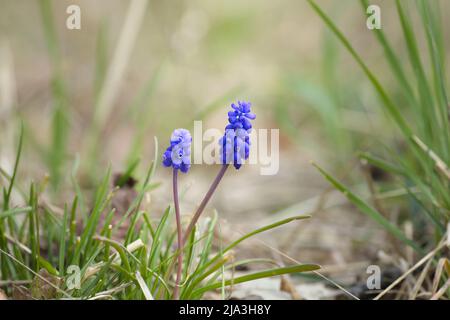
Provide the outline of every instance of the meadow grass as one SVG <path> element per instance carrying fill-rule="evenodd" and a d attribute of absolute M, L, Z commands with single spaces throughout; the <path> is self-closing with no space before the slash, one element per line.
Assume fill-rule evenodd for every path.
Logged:
<path fill-rule="evenodd" d="M 45 192 L 38 183 L 30 183 L 29 192 L 20 192 L 25 206 L 17 206 L 12 203 L 11 196 L 16 187 L 16 179 L 22 152 L 23 136 L 22 130 L 13 175 L 9 176 L 2 170 L 4 180 L 2 208 L 0 215 L 1 280 L 8 280 L 11 284 L 29 281 L 30 287 L 21 286 L 22 298 L 117 299 L 172 299 L 174 287 L 174 264 L 179 253 L 174 245 L 173 210 L 171 205 L 167 207 L 159 220 L 140 208 L 144 195 L 154 189 L 153 178 L 158 160 L 158 152 L 155 146 L 155 158 L 152 162 L 133 202 L 120 220 L 113 225 L 112 220 L 115 210 L 110 205 L 115 193 L 120 187 L 121 178 L 115 188 L 111 186 L 111 172 L 109 168 L 96 190 L 91 212 L 81 215 L 79 202 L 87 203 L 82 194 L 75 192 L 72 201 L 65 204 L 63 209 L 53 207 L 40 199 Z M 240 283 L 273 276 L 317 270 L 319 266 L 312 264 L 299 264 L 286 267 L 278 267 L 235 277 L 224 271 L 233 269 L 238 265 L 260 263 L 260 258 L 238 261 L 234 259 L 233 251 L 241 242 L 250 237 L 294 221 L 309 218 L 309 216 L 296 216 L 255 230 L 239 238 L 217 251 L 213 245 L 218 222 L 218 213 L 206 221 L 201 233 L 195 227 L 184 248 L 185 256 L 180 293 L 181 299 L 200 299 L 206 292 Z M 125 236 L 117 236 L 117 232 L 125 221 L 130 221 L 125 232 Z M 126 177 L 131 176 L 137 164 L 133 163 L 125 172 Z M 12 294 L 13 286 L 7 286 L 8 292 Z"/>
<path fill-rule="evenodd" d="M 347 197 L 360 211 L 371 218 L 401 242 L 414 250 L 421 259 L 428 252 L 440 248 L 435 254 L 426 256 L 432 265 L 448 264 L 445 254 L 444 246 L 439 246 L 448 234 L 448 225 L 450 216 L 449 173 L 449 149 L 450 145 L 449 114 L 445 60 L 445 44 L 443 38 L 443 28 L 438 1 L 432 2 L 420 0 L 415 2 L 396 1 L 395 3 L 407 51 L 408 59 L 402 59 L 391 44 L 382 28 L 373 30 L 376 39 L 383 50 L 385 60 L 397 84 L 394 88 L 388 88 L 379 79 L 363 58 L 353 47 L 349 38 L 345 36 L 335 23 L 313 0 L 307 0 L 313 9 L 357 63 L 379 97 L 380 105 L 396 127 L 406 147 L 400 152 L 393 147 L 385 145 L 383 155 L 374 154 L 371 150 L 360 152 L 359 157 L 362 162 L 366 162 L 395 177 L 390 187 L 404 189 L 403 205 L 406 209 L 400 220 L 392 221 L 390 215 L 380 211 L 371 203 L 357 194 L 317 164 L 314 164 L 327 180 Z M 428 269 L 439 274 L 436 283 L 444 288 L 442 295 L 450 292 L 444 287 L 447 282 L 448 275 L 441 273 L 442 267 Z M 412 237 L 405 234 L 403 223 L 412 220 L 415 232 Z M 425 41 L 428 51 L 428 57 L 418 48 L 421 40 Z M 411 18 L 411 12 L 414 8 L 418 14 L 420 23 Z M 364 14 L 369 4 L 367 0 L 360 0 Z M 414 28 L 422 28 L 425 39 L 417 39 L 419 33 Z M 422 286 L 423 279 L 417 285 Z M 383 291 L 379 298 L 388 291 Z"/>
<path fill-rule="evenodd" d="M 83 157 L 70 161 L 67 148 L 70 133 L 72 113 L 50 1 L 40 0 L 39 4 L 52 71 L 51 84 L 52 112 L 50 145 L 38 145 L 26 121 L 22 126 L 13 171 L 8 172 L 0 167 L 2 196 L 0 210 L 0 280 L 6 283 L 7 294 L 18 297 L 42 299 L 172 299 L 174 290 L 177 252 L 173 204 L 168 204 L 164 212 L 148 212 L 142 204 L 146 195 L 161 184 L 153 179 L 158 162 L 158 144 L 155 137 L 154 159 L 144 174 L 137 173 L 146 162 L 141 156 L 147 142 L 146 127 L 156 113 L 151 109 L 153 93 L 164 73 L 164 62 L 148 79 L 130 105 L 130 116 L 137 122 L 137 131 L 127 157 L 127 167 L 116 182 L 110 169 L 102 169 L 103 158 L 99 146 L 105 124 L 111 113 L 110 105 L 101 101 L 116 85 L 107 82 L 111 73 L 121 73 L 116 64 L 125 64 L 133 43 L 128 43 L 125 51 L 112 53 L 118 58 L 108 61 L 107 24 L 103 25 L 98 35 L 94 81 L 95 104 L 92 127 L 86 133 Z M 295 141 L 302 143 L 298 126 L 286 106 L 292 92 L 316 107 L 326 131 L 342 158 L 361 147 L 359 135 L 342 130 L 343 113 L 342 105 L 358 106 L 362 100 L 357 87 L 350 81 L 341 81 L 338 72 L 337 44 L 330 38 L 334 36 L 351 55 L 379 99 L 374 105 L 381 107 L 390 120 L 390 132 L 397 132 L 405 147 L 400 151 L 389 142 L 376 141 L 381 147 L 358 152 L 358 159 L 387 173 L 394 178 L 381 186 L 389 191 L 401 191 L 402 216 L 398 219 L 355 191 L 317 164 L 318 171 L 363 213 L 373 220 L 402 244 L 414 250 L 417 263 L 376 298 L 381 297 L 419 267 L 425 266 L 409 297 L 415 298 L 426 279 L 432 278 L 433 298 L 448 295 L 448 290 L 440 291 L 449 280 L 445 270 L 449 263 L 444 252 L 450 214 L 449 178 L 450 143 L 444 33 L 438 2 L 417 1 L 413 4 L 396 1 L 396 8 L 402 31 L 408 58 L 404 59 L 390 42 L 383 29 L 372 31 L 384 54 L 384 59 L 396 83 L 394 87 L 380 79 L 333 20 L 312 0 L 307 1 L 329 29 L 324 45 L 321 65 L 324 85 L 319 85 L 304 77 L 288 78 L 282 85 L 274 115 L 283 130 Z M 281 266 L 273 259 L 249 259 L 236 261 L 233 252 L 242 241 L 261 233 L 309 216 L 296 216 L 262 227 L 239 238 L 230 244 L 217 243 L 215 234 L 220 231 L 218 212 L 196 225 L 183 250 L 184 259 L 180 295 L 181 299 L 201 299 L 209 291 L 221 290 L 223 299 L 227 297 L 226 288 L 244 282 L 267 277 L 317 270 L 319 266 L 312 264 Z M 51 187 L 47 188 L 45 180 L 36 182 L 19 179 L 24 143 L 30 144 L 39 150 L 48 171 Z M 111 201 L 128 180 L 138 175 L 144 177 L 136 188 L 136 196 L 119 221 L 114 223 L 115 209 Z M 198 120 L 203 119 L 244 88 L 236 86 L 203 108 L 191 118 Z M 245 264 L 263 263 L 276 267 L 234 277 L 234 269 Z M 78 181 L 79 175 L 87 175 L 93 190 L 85 190 Z M 405 232 L 404 223 L 413 221 L 415 233 L 412 237 Z M 414 8 L 420 20 L 419 26 L 409 15 Z M 423 41 L 427 45 L 427 56 L 418 47 Z M 423 30 L 424 39 L 417 39 L 416 28 Z M 134 24 L 128 32 L 137 33 L 140 26 Z M 364 14 L 369 1 L 360 0 Z M 63 204 L 59 207 L 50 203 L 49 197 Z M 70 191 L 61 196 L 57 193 L 64 187 Z M 184 120 L 187 128 L 193 123 L 189 118 Z M 136 13 L 130 12 L 127 19 L 133 19 Z M 119 229 L 124 226 L 125 230 L 119 237 Z M 72 287 L 79 280 L 80 287 Z"/>
<path fill-rule="evenodd" d="M 153 159 L 139 185 L 135 187 L 131 203 L 118 221 L 114 220 L 116 209 L 113 202 L 118 191 L 124 188 L 128 181 L 139 175 L 142 156 L 143 145 L 149 141 L 145 131 L 154 114 L 149 107 L 153 93 L 164 70 L 164 64 L 148 79 L 130 106 L 130 117 L 136 118 L 137 132 L 127 157 L 127 167 L 116 181 L 110 168 L 102 170 L 103 157 L 99 147 L 104 128 L 111 113 L 111 104 L 121 75 L 127 63 L 139 25 L 147 1 L 133 2 L 126 17 L 119 43 L 113 53 L 111 61 L 107 61 L 107 24 L 103 24 L 97 37 L 96 64 L 94 71 L 94 102 L 93 121 L 83 137 L 83 157 L 76 156 L 72 164 L 67 147 L 71 126 L 72 112 L 63 72 L 57 32 L 53 19 L 51 0 L 40 0 L 39 4 L 52 71 L 51 88 L 52 107 L 51 138 L 49 145 L 41 145 L 34 139 L 28 123 L 22 122 L 13 172 L 1 169 L 0 187 L 2 191 L 0 218 L 0 278 L 8 296 L 15 298 L 44 299 L 170 299 L 174 297 L 176 259 L 180 253 L 176 250 L 173 205 L 169 203 L 163 213 L 148 212 L 142 204 L 145 197 L 161 184 L 153 179 L 159 162 L 158 142 L 155 136 Z M 269 277 L 317 270 L 320 266 L 313 264 L 300 264 L 281 266 L 271 259 L 236 260 L 233 251 L 245 239 L 263 232 L 310 216 L 296 216 L 255 230 L 228 244 L 221 244 L 218 251 L 215 235 L 219 227 L 218 212 L 196 224 L 183 249 L 185 257 L 182 268 L 182 278 L 179 288 L 181 299 L 200 299 L 209 291 L 222 290 L 222 297 L 227 298 L 225 289 L 239 283 Z M 24 179 L 18 182 L 25 140 L 38 151 L 49 172 L 50 188 L 47 187 L 47 180 L 35 182 Z M 201 120 L 240 90 L 239 86 L 232 89 L 200 110 L 192 119 Z M 235 266 L 262 263 L 274 267 L 234 277 Z M 81 174 L 92 188 L 87 190 L 77 181 Z M 51 204 L 55 198 L 61 206 Z"/>

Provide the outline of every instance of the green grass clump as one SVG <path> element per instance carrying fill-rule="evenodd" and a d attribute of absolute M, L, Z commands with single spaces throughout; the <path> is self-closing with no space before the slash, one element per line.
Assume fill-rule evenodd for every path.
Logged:
<path fill-rule="evenodd" d="M 307 0 L 314 10 L 356 61 L 379 97 L 380 105 L 398 129 L 404 147 L 400 151 L 392 147 L 386 147 L 382 155 L 373 154 L 373 151 L 361 152 L 360 159 L 382 170 L 396 179 L 390 184 L 405 191 L 402 205 L 405 210 L 401 220 L 389 221 L 391 217 L 380 211 L 320 167 L 316 166 L 324 176 L 328 180 L 364 213 L 373 219 L 401 242 L 413 248 L 420 256 L 437 247 L 441 240 L 446 236 L 447 228 L 450 218 L 450 172 L 449 168 L 450 158 L 449 101 L 448 101 L 443 34 L 440 16 L 439 2 L 419 0 L 415 4 L 419 23 L 411 18 L 411 8 L 405 8 L 413 3 L 397 1 L 395 3 L 404 38 L 408 58 L 403 60 L 390 43 L 382 28 L 373 30 L 376 39 L 384 52 L 384 58 L 397 84 L 394 88 L 390 88 L 379 79 L 363 58 L 353 47 L 350 41 L 327 14 L 312 0 Z M 413 238 L 407 237 L 403 232 L 402 221 L 412 221 L 415 229 Z M 419 48 L 420 40 L 426 43 L 428 50 L 427 56 Z M 424 40 L 418 37 L 417 27 L 423 28 Z M 369 5 L 368 0 L 360 0 L 364 11 Z M 435 261 L 444 253 L 439 251 Z M 445 274 L 441 281 L 445 282 Z"/>
<path fill-rule="evenodd" d="M 176 237 L 172 207 L 168 206 L 159 219 L 140 207 L 145 194 L 158 186 L 153 181 L 157 160 L 157 142 L 155 138 L 155 158 L 149 168 L 143 183 L 138 188 L 132 203 L 117 223 L 112 220 L 115 212 L 111 202 L 124 179 L 120 178 L 116 181 L 116 187 L 112 187 L 110 168 L 96 189 L 93 201 L 89 206 L 81 191 L 75 191 L 72 200 L 60 209 L 43 201 L 45 191 L 40 184 L 31 182 L 27 193 L 16 184 L 23 143 L 23 134 L 21 134 L 14 171 L 11 177 L 2 170 L 3 179 L 0 218 L 0 280 L 8 282 L 7 293 L 16 298 L 53 299 L 167 299 L 173 298 L 175 265 L 178 254 L 174 241 Z M 260 261 L 252 259 L 234 262 L 233 251 L 241 242 L 250 237 L 293 221 L 307 218 L 310 216 L 297 216 L 263 227 L 245 235 L 220 249 L 214 249 L 215 233 L 218 226 L 218 216 L 216 212 L 213 217 L 206 220 L 204 231 L 192 233 L 183 250 L 185 258 L 180 293 L 181 299 L 201 299 L 206 292 L 240 283 L 279 275 L 317 270 L 319 266 L 311 264 L 302 264 L 285 267 L 278 267 L 236 277 L 225 271 L 233 270 L 236 266 Z M 129 178 L 138 164 L 132 163 L 124 175 Z M 119 237 L 118 232 L 127 220 L 126 231 Z M 13 191 L 23 199 L 12 201 Z M 74 190 L 80 190 L 74 178 Z M 88 212 L 81 212 L 86 207 L 93 208 Z M 25 204 L 19 206 L 16 202 Z"/>

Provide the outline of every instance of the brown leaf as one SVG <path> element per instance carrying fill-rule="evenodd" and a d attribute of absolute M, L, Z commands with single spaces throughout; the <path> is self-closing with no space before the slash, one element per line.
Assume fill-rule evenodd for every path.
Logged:
<path fill-rule="evenodd" d="M 1 289 L 0 290 L 0 300 L 8 300 L 8 298 L 5 292 Z"/>
<path fill-rule="evenodd" d="M 126 213 L 137 197 L 138 193 L 134 187 L 138 181 L 133 178 L 128 176 L 128 178 L 115 193 L 111 201 L 112 207 L 115 211 L 111 224 L 114 225 L 119 222 Z M 122 240 L 125 235 L 130 223 L 129 219 L 126 219 L 116 233 L 113 238 L 116 240 Z M 121 174 L 115 174 L 113 184 L 114 182 L 114 187 L 118 187 L 118 184 L 122 176 Z M 103 223 L 99 224 L 103 226 Z M 104 216 L 101 217 L 104 219 Z"/>
<path fill-rule="evenodd" d="M 33 300 L 33 298 L 29 289 L 24 286 L 20 285 L 13 285 L 12 295 L 12 299 L 15 300 Z"/>
<path fill-rule="evenodd" d="M 48 273 L 46 269 L 41 269 L 39 272 L 40 277 L 37 276 L 35 277 L 31 286 L 31 293 L 33 298 L 38 299 L 52 299 L 56 298 L 57 288 L 59 288 L 61 284 L 61 279 Z"/>
<path fill-rule="evenodd" d="M 281 291 L 289 293 L 294 300 L 300 300 L 301 298 L 295 287 L 288 278 L 289 277 L 283 276 L 282 275 L 280 285 L 280 289 Z"/>

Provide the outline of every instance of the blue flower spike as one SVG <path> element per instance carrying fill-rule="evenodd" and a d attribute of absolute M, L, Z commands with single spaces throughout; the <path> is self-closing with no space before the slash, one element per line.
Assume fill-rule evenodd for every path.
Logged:
<path fill-rule="evenodd" d="M 183 256 L 183 235 L 178 193 L 178 170 L 186 174 L 189 171 L 191 163 L 191 158 L 190 160 L 192 138 L 189 131 L 181 128 L 182 129 L 175 129 L 172 134 L 170 140 L 170 146 L 167 148 L 162 157 L 162 162 L 165 167 L 173 167 L 173 196 L 177 228 L 178 248 L 179 252 L 177 258 L 178 263 L 177 266 L 177 272 L 175 286 L 173 292 L 173 298 L 178 300 L 180 295 L 180 284 L 182 276 Z"/>
<path fill-rule="evenodd" d="M 191 135 L 189 131 L 185 129 L 175 129 L 171 136 L 170 142 L 170 146 L 167 148 L 162 157 L 162 162 L 165 167 L 172 167 L 175 169 L 179 169 L 182 173 L 187 173 L 190 168 L 191 162 L 191 147 L 192 139 Z"/>
<path fill-rule="evenodd" d="M 250 120 L 254 120 L 257 116 L 251 112 L 251 103 L 249 102 L 238 101 L 237 104 L 233 103 L 232 102 L 231 106 L 233 110 L 228 112 L 228 117 L 229 125 L 227 125 L 226 129 L 241 129 L 248 130 L 252 128 Z"/>
<path fill-rule="evenodd" d="M 195 213 L 184 234 L 183 241 L 185 244 L 207 204 L 211 198 L 230 164 L 232 163 L 236 169 L 240 168 L 244 160 L 248 159 L 250 148 L 250 136 L 252 125 L 250 120 L 254 120 L 257 116 L 251 112 L 251 103 L 249 102 L 238 101 L 236 105 L 236 103 L 231 104 L 232 111 L 228 111 L 228 125 L 226 126 L 224 136 L 219 140 L 220 150 L 220 160 L 222 165 L 216 177 L 212 183 L 208 191 L 204 197 Z"/>
<path fill-rule="evenodd" d="M 244 160 L 248 159 L 250 148 L 250 136 L 252 125 L 250 120 L 254 120 L 257 116 L 251 112 L 251 103 L 249 102 L 238 101 L 237 104 L 233 103 L 231 105 L 233 110 L 228 112 L 228 121 L 229 123 L 226 127 L 224 136 L 220 139 L 221 157 L 222 164 L 233 164 L 237 170 L 241 167 Z"/>

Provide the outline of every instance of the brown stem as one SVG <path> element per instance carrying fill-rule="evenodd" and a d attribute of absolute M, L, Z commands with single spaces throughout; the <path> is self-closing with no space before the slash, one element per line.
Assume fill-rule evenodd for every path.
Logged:
<path fill-rule="evenodd" d="M 183 240 L 183 243 L 185 243 L 190 235 L 191 232 L 198 220 L 204 209 L 212 196 L 221 180 L 225 173 L 229 165 L 230 164 L 223 164 L 219 172 L 202 201 L 194 215 L 188 227 L 185 232 Z"/>
<path fill-rule="evenodd" d="M 178 195 L 178 187 L 177 182 L 178 170 L 174 168 L 173 173 L 173 194 L 175 210 L 177 228 L 178 244 L 178 265 L 177 270 L 176 281 L 173 296 L 174 299 L 177 300 L 179 299 L 179 287 L 181 279 L 182 272 L 183 250 L 183 244 L 181 220 L 180 213 Z"/>

